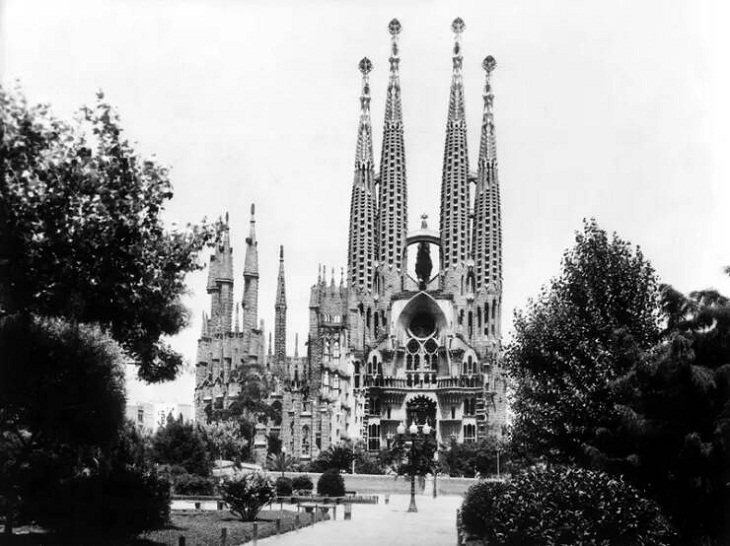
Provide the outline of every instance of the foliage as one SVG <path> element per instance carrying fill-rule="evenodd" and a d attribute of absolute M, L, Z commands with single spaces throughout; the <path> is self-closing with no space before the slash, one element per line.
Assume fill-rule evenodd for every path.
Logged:
<path fill-rule="evenodd" d="M 623 394 L 615 389 L 615 383 L 629 372 L 642 351 L 649 349 L 659 338 L 659 306 L 657 282 L 653 269 L 640 251 L 615 235 L 609 237 L 593 220 L 585 223 L 583 232 L 576 234 L 576 245 L 563 255 L 561 276 L 553 280 L 537 301 L 531 301 L 527 310 L 516 314 L 514 339 L 507 350 L 506 366 L 517 385 L 512 408 L 515 415 L 511 446 L 517 456 L 545 456 L 552 462 L 587 462 L 591 447 L 599 443 L 602 430 L 614 428 L 619 417 L 616 404 L 622 401 Z"/>
<path fill-rule="evenodd" d="M 284 452 L 280 452 L 277 454 L 269 454 L 267 457 L 267 469 L 273 471 L 282 472 L 293 471 L 296 464 L 296 460 Z"/>
<path fill-rule="evenodd" d="M 730 500 L 730 300 L 713 291 L 696 292 L 686 296 L 666 286 L 662 300 L 667 326 L 662 341 L 640 359 L 620 387 L 630 393 L 626 404 L 620 407 L 621 420 L 613 435 L 628 447 L 629 455 L 621 461 L 611 457 L 611 452 L 599 445 L 592 453 L 594 464 L 619 472 L 658 501 L 680 532 L 684 541 L 701 543 L 709 538 L 730 540 L 730 524 L 727 520 Z"/>
<path fill-rule="evenodd" d="M 223 500 L 230 506 L 230 511 L 236 515 L 243 521 L 253 521 L 263 506 L 271 501 L 275 496 L 276 492 L 272 480 L 261 473 L 249 473 L 225 480 L 221 486 L 221 493 Z"/>
<path fill-rule="evenodd" d="M 20 92 L 0 89 L 2 139 L 0 151 L 3 176 L 0 183 L 0 306 L 6 313 L 32 313 L 42 316 L 62 316 L 74 321 L 101 324 L 136 359 L 141 377 L 154 381 L 174 378 L 182 360 L 161 338 L 176 333 L 186 324 L 187 315 L 179 300 L 185 289 L 185 274 L 200 268 L 197 255 L 214 233 L 212 226 L 187 226 L 185 230 L 166 231 L 160 213 L 173 195 L 167 169 L 140 157 L 129 142 L 124 139 L 117 114 L 99 92 L 95 106 L 82 108 L 75 126 L 54 118 L 47 106 L 29 106 Z"/>
<path fill-rule="evenodd" d="M 311 491 L 315 488 L 311 478 L 307 475 L 301 475 L 293 478 L 292 485 L 293 490 L 304 490 Z"/>
<path fill-rule="evenodd" d="M 184 473 L 174 476 L 173 483 L 173 487 L 176 494 L 183 495 L 213 495 L 215 492 L 215 485 L 211 478 L 208 478 L 194 474 Z"/>
<path fill-rule="evenodd" d="M 319 495 L 335 497 L 340 497 L 345 495 L 345 489 L 344 480 L 338 469 L 334 468 L 330 468 L 322 473 L 317 482 L 317 492 Z"/>
<path fill-rule="evenodd" d="M 278 434 L 268 434 L 267 437 L 267 446 L 269 455 L 276 455 L 281 453 L 282 445 L 282 440 Z"/>
<path fill-rule="evenodd" d="M 477 473 L 481 476 L 485 476 L 497 473 L 497 451 L 500 450 L 500 468 L 506 464 L 505 456 L 506 448 L 500 445 L 496 439 L 490 437 L 477 443 L 457 443 L 454 439 L 448 447 L 441 450 L 439 454 L 439 465 L 442 471 L 453 477 L 475 477 Z"/>
<path fill-rule="evenodd" d="M 87 454 L 78 461 L 73 474 L 67 475 L 58 468 L 65 455 L 64 450 L 37 451 L 25 470 L 22 491 L 22 516 L 60 534 L 75 538 L 67 543 L 76 543 L 76 538 L 92 536 L 128 536 L 145 529 L 156 528 L 166 523 L 169 516 L 170 482 L 152 470 L 148 462 L 144 440 L 131 422 L 127 422 L 110 447 Z"/>
<path fill-rule="evenodd" d="M 424 476 L 435 471 L 437 466 L 434 457 L 438 448 L 434 433 L 427 436 L 419 433 L 413 438 L 407 433 L 401 436 L 397 435 L 388 451 L 382 454 L 383 463 L 393 470 L 397 475 L 409 475 Z"/>
<path fill-rule="evenodd" d="M 218 459 L 231 460 L 237 462 L 248 459 L 249 453 L 249 440 L 244 434 L 240 422 L 231 419 L 225 420 L 213 421 L 205 425 L 201 425 L 201 431 L 209 453 L 213 459 Z"/>
<path fill-rule="evenodd" d="M 163 427 L 159 428 L 152 438 L 152 458 L 156 463 L 182 466 L 190 473 L 206 477 L 210 475 L 210 463 L 202 433 L 191 423 L 184 423 L 182 418 L 175 419 L 169 418 L 167 424 Z"/>
<path fill-rule="evenodd" d="M 510 481 L 503 483 L 480 482 L 469 489 L 462 507 L 462 522 L 468 533 L 484 538 L 491 545 L 539 544 L 548 546 L 561 544 L 580 545 L 666 545 L 674 540 L 674 533 L 654 502 L 641 497 L 635 489 L 621 480 L 600 472 L 574 468 L 554 468 L 549 470 L 536 470 L 514 476 Z"/>
<path fill-rule="evenodd" d="M 329 469 L 334 468 L 344 472 L 351 472 L 352 462 L 355 457 L 352 448 L 347 445 L 335 445 L 320 453 L 317 459 L 311 462 L 308 470 L 312 472 L 323 472 Z"/>
<path fill-rule="evenodd" d="M 55 482 L 71 479 L 87 460 L 98 458 L 98 451 L 109 447 L 116 439 L 124 425 L 124 356 L 117 344 L 97 327 L 69 323 L 62 319 L 46 319 L 15 315 L 0 318 L 0 458 L 0 495 L 5 496 L 10 512 L 19 499 L 34 497 L 36 481 Z M 6 524 L 12 525 L 12 518 L 7 518 Z"/>
<path fill-rule="evenodd" d="M 293 480 L 290 478 L 281 476 L 276 479 L 275 483 L 275 487 L 277 496 L 288 496 L 292 494 L 293 490 Z"/>

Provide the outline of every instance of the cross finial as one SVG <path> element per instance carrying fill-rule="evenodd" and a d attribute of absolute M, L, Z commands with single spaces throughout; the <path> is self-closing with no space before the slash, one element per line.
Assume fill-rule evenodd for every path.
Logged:
<path fill-rule="evenodd" d="M 399 53 L 397 41 L 401 30 L 401 25 L 399 21 L 394 18 L 389 24 L 388 28 L 391 35 L 391 58 L 390 56 L 391 69 L 393 70 L 397 68 L 398 58 Z"/>
<path fill-rule="evenodd" d="M 452 23 L 451 27 L 453 32 L 455 33 L 455 38 L 453 52 L 453 66 L 455 70 L 460 70 L 462 62 L 462 57 L 460 53 L 460 45 L 461 35 L 465 28 L 464 21 L 458 16 Z"/>
<path fill-rule="evenodd" d="M 460 17 L 456 17 L 452 23 L 451 27 L 453 32 L 457 35 L 457 39 L 459 38 L 460 34 L 464 31 L 465 27 L 465 23 Z"/>
<path fill-rule="evenodd" d="M 422 221 L 421 226 L 422 229 L 427 229 L 427 221 L 428 215 L 425 213 L 424 212 L 421 216 Z"/>
<path fill-rule="evenodd" d="M 394 36 L 399 34 L 401 30 L 401 25 L 397 18 L 393 18 L 390 22 L 388 27 L 389 29 L 390 34 Z"/>

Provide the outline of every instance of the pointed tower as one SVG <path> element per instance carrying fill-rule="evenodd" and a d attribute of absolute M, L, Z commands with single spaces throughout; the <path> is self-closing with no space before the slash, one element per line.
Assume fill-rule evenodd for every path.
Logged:
<path fill-rule="evenodd" d="M 282 379 L 286 366 L 286 318 L 287 308 L 285 288 L 284 259 L 284 253 L 283 246 L 280 246 L 280 258 L 275 307 L 274 340 L 274 361 L 275 365 L 274 372 Z"/>
<path fill-rule="evenodd" d="M 246 332 L 258 328 L 258 316 L 257 312 L 259 273 L 258 268 L 258 254 L 255 230 L 255 205 L 251 203 L 251 211 L 250 230 L 249 237 L 246 238 L 246 248 L 244 269 L 243 273 L 244 281 L 244 290 L 242 303 L 243 317 L 243 331 Z"/>
<path fill-rule="evenodd" d="M 493 103 L 494 97 L 491 85 L 491 75 L 496 65 L 496 61 L 491 55 L 484 59 L 482 65 L 486 72 L 486 80 L 484 94 L 484 103 L 476 189 L 473 240 L 473 252 L 475 263 L 477 288 L 485 289 L 491 286 L 493 290 L 501 291 L 502 271 L 501 213 L 496 144 L 496 138 L 493 111 Z"/>
<path fill-rule="evenodd" d="M 354 176 L 351 201 L 348 254 L 348 282 L 353 288 L 370 290 L 372 286 L 374 267 L 376 256 L 376 219 L 374 185 L 374 168 L 372 138 L 372 130 L 370 118 L 370 99 L 369 74 L 373 68 L 370 59 L 363 58 L 358 65 L 362 75 L 362 93 L 360 99 L 361 107 L 357 141 Z"/>
<path fill-rule="evenodd" d="M 441 191 L 440 225 L 442 248 L 442 261 L 445 269 L 467 260 L 469 246 L 469 207 L 470 203 L 468 181 L 469 170 L 468 165 L 467 140 L 464 100 L 464 89 L 462 75 L 461 34 L 465 27 L 464 22 L 459 17 L 452 22 L 452 29 L 455 34 L 455 40 L 452 59 L 453 69 L 446 132 Z"/>
<path fill-rule="evenodd" d="M 397 19 L 393 19 L 388 26 L 391 37 L 390 75 L 387 92 L 381 160 L 380 167 L 378 232 L 379 236 L 378 261 L 382 264 L 394 265 L 399 270 L 402 266 L 402 261 L 407 229 L 407 193 L 404 136 L 401 102 L 401 92 L 399 74 L 399 59 L 398 37 L 402 27 Z"/>
<path fill-rule="evenodd" d="M 230 331 L 233 315 L 233 274 L 232 251 L 229 234 L 228 215 L 226 214 L 225 222 L 219 230 L 215 245 L 214 252 L 210 258 L 209 272 L 207 286 L 207 292 L 211 295 L 210 328 L 215 332 L 221 331 L 226 332 Z"/>

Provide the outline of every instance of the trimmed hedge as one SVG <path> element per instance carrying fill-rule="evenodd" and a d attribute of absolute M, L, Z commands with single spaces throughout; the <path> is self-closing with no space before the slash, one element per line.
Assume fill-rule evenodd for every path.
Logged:
<path fill-rule="evenodd" d="M 278 477 L 275 482 L 275 487 L 277 496 L 290 496 L 293 491 L 293 482 L 291 478 L 285 477 Z"/>
<path fill-rule="evenodd" d="M 312 479 L 307 475 L 302 476 L 297 476 L 293 478 L 292 486 L 293 490 L 304 490 L 311 491 L 315 488 Z"/>
<path fill-rule="evenodd" d="M 336 497 L 345 496 L 345 489 L 344 480 L 337 468 L 330 468 L 321 475 L 317 483 L 317 493 L 324 496 Z"/>
<path fill-rule="evenodd" d="M 176 495 L 201 495 L 210 496 L 215 494 L 215 485 L 212 479 L 193 474 L 184 473 L 173 477 L 173 487 Z"/>
<path fill-rule="evenodd" d="M 523 545 L 535 544 L 546 545 L 606 546 L 619 545 L 656 546 L 670 544 L 675 540 L 675 534 L 656 503 L 641 497 L 635 489 L 621 480 L 600 472 L 574 468 L 557 468 L 548 470 L 535 470 L 514 476 L 507 482 L 480 482 L 469 489 L 461 508 L 462 524 L 467 533 L 484 539 L 490 546 Z"/>

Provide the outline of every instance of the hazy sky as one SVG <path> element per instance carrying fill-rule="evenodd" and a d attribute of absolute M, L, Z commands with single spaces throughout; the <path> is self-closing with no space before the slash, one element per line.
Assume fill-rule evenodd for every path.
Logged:
<path fill-rule="evenodd" d="M 565 2 L 497 0 L 473 2 L 371 2 L 296 1 L 284 2 L 183 1 L 49 1 L 7 0 L 1 3 L 0 75 L 4 84 L 19 78 L 30 101 L 50 102 L 56 115 L 69 118 L 78 107 L 92 102 L 99 88 L 118 109 L 125 129 L 142 153 L 170 166 L 176 195 L 166 212 L 167 220 L 186 223 L 230 211 L 238 300 L 250 202 L 256 202 L 261 278 L 259 309 L 268 329 L 272 328 L 278 245 L 285 245 L 290 349 L 296 330 L 306 339 L 309 290 L 320 262 L 338 270 L 346 265 L 347 231 L 360 92 L 359 59 L 367 55 L 376 67 L 371 75 L 372 109 L 376 155 L 379 159 L 389 54 L 388 22 L 395 16 L 401 21 L 401 75 L 407 160 L 410 228 L 416 227 L 424 211 L 436 229 L 451 59 L 451 20 L 460 15 L 466 23 L 463 45 L 470 157 L 476 167 L 484 75 L 479 63 L 489 53 L 499 62 L 493 78 L 503 216 L 505 333 L 511 331 L 511 310 L 524 305 L 559 269 L 560 259 L 585 217 L 596 217 L 600 225 L 641 246 L 663 280 L 685 291 L 712 286 L 730 295 L 730 279 L 722 275 L 722 267 L 730 264 L 730 183 L 730 105 L 728 14 L 722 2 L 674 1 Z M 193 363 L 202 311 L 208 308 L 204 272 L 190 276 L 192 325 L 172 342 Z M 130 399 L 192 401 L 193 380 L 190 370 L 175 383 L 154 387 L 131 386 Z"/>

